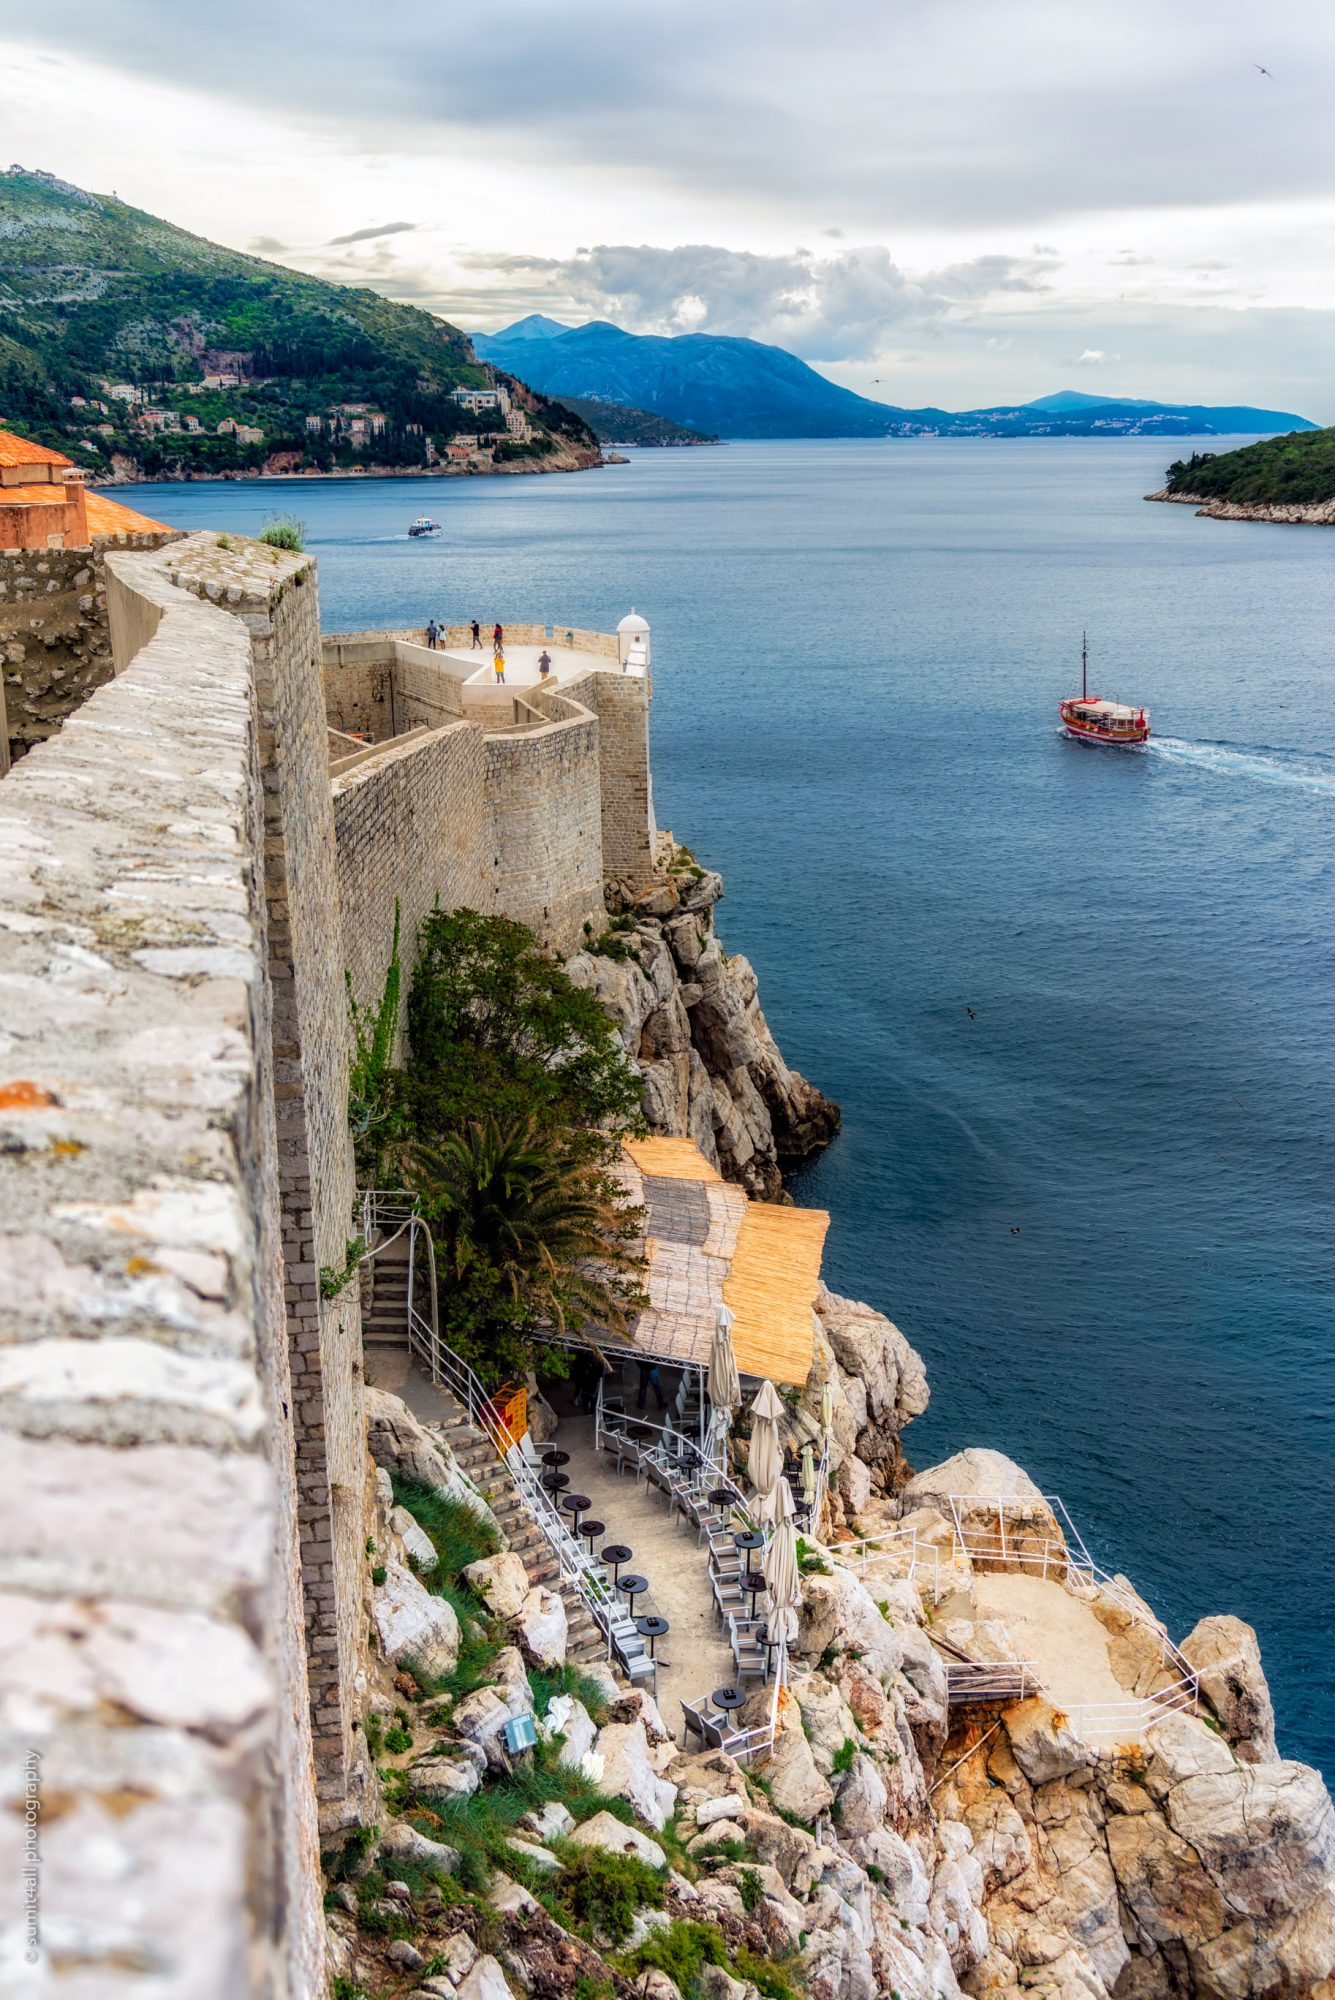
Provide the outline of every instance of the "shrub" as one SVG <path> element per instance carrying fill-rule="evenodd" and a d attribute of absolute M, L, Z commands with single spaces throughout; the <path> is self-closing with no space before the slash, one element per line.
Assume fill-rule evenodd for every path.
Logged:
<path fill-rule="evenodd" d="M 637 1910 L 642 1907 L 662 1908 L 665 1887 L 658 1873 L 633 1855 L 613 1854 L 597 1848 L 566 1848 L 563 1852 L 563 1867 L 555 1882 L 556 1898 L 575 1921 L 601 1931 L 612 1943 L 621 1943 L 632 1931 Z"/>
<path fill-rule="evenodd" d="M 846 1738 L 832 1760 L 832 1773 L 848 1773 L 851 1769 L 857 1749 L 855 1741 L 851 1738 Z"/>
<path fill-rule="evenodd" d="M 678 1919 L 666 1927 L 655 1930 L 634 1952 L 629 1962 L 635 1972 L 656 1968 L 673 1980 L 685 2000 L 693 2000 L 701 1970 L 707 1964 L 728 1966 L 729 1960 L 727 1944 L 719 1931 L 703 1923 Z"/>
<path fill-rule="evenodd" d="M 396 1722 L 384 1735 L 384 1748 L 393 1755 L 405 1754 L 413 1745 L 413 1737 L 410 1730 L 401 1723 Z"/>
<path fill-rule="evenodd" d="M 304 549 L 305 524 L 292 516 L 275 515 L 265 524 L 258 537 L 259 542 L 287 551 L 300 552 Z"/>
<path fill-rule="evenodd" d="M 745 1911 L 749 1914 L 753 1913 L 763 1898 L 764 1889 L 761 1877 L 754 1868 L 744 1867 L 738 1871 L 736 1882 Z"/>

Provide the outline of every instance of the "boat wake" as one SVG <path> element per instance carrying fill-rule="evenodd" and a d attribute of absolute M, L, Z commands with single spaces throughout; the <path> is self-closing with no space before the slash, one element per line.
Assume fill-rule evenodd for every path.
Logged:
<path fill-rule="evenodd" d="M 1151 755 L 1201 772 L 1260 784 L 1302 790 L 1318 795 L 1335 796 L 1335 771 L 1328 764 L 1298 753 L 1278 750 L 1255 751 L 1238 749 L 1225 743 L 1197 743 L 1171 738 L 1152 738 L 1147 747 Z"/>

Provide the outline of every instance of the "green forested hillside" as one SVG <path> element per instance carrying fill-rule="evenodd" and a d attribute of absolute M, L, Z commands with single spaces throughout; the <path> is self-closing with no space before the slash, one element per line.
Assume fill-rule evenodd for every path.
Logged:
<path fill-rule="evenodd" d="M 628 443 L 647 446 L 690 446 L 719 443 L 717 437 L 677 423 L 653 412 L 592 398 L 563 395 L 553 399 L 581 418 L 602 443 Z"/>
<path fill-rule="evenodd" d="M 476 434 L 488 419 L 462 412 L 449 394 L 456 387 L 486 388 L 489 380 L 464 333 L 425 311 L 395 303 L 369 290 L 338 286 L 220 247 L 115 199 L 87 193 L 40 172 L 0 171 L 0 418 L 87 464 L 105 470 L 114 451 L 132 457 L 143 474 L 257 469 L 275 453 L 294 454 L 301 466 L 426 464 L 428 437 L 443 449 L 459 433 Z M 578 417 L 543 398 L 523 396 L 533 433 L 530 441 L 507 438 L 497 416 L 496 461 L 548 456 L 561 441 L 591 450 L 594 440 Z M 330 425 L 329 410 L 349 402 L 364 405 L 385 421 L 356 436 Z M 165 434 L 143 418 L 144 402 L 193 421 Z M 244 441 L 216 427 L 230 419 L 264 434 Z M 107 383 L 141 390 L 139 404 L 107 395 Z M 244 378 L 209 389 L 202 385 L 209 374 Z"/>
<path fill-rule="evenodd" d="M 1273 437 L 1225 454 L 1193 453 L 1189 459 L 1176 461 L 1168 470 L 1166 492 L 1255 505 L 1316 505 L 1335 499 L 1335 427 Z"/>

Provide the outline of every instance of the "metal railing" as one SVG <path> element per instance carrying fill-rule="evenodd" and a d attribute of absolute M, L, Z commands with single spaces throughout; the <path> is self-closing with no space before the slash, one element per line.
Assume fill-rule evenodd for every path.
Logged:
<path fill-rule="evenodd" d="M 989 1499 L 950 1495 L 950 1545 L 944 1563 L 949 1571 L 962 1556 L 972 1569 L 1017 1571 L 1054 1582 L 1078 1597 L 1098 1593 L 1118 1604 L 1132 1622 L 1150 1631 L 1158 1642 L 1163 1669 L 1174 1678 L 1146 1695 L 1115 1702 L 1068 1704 L 1043 1683 L 1032 1663 L 1021 1663 L 1032 1680 L 1031 1693 L 1041 1693 L 1079 1734 L 1105 1736 L 1144 1730 L 1166 1715 L 1194 1709 L 1198 1698 L 1198 1675 L 1163 1627 L 1125 1585 L 1094 1561 L 1062 1500 L 1053 1495 Z M 926 1576 L 936 1602 L 942 1591 L 943 1550 L 938 1544 L 923 1542 L 910 1525 L 848 1542 L 819 1546 L 821 1554 L 861 1575 L 879 1558 L 908 1551 L 908 1579 L 922 1588 Z M 1058 1540 L 1013 1524 L 1007 1532 L 1006 1509 L 1024 1510 L 1030 1515 L 1045 1506 L 1070 1539 Z M 995 1527 L 979 1521 L 975 1511 L 982 1505 L 997 1512 Z"/>

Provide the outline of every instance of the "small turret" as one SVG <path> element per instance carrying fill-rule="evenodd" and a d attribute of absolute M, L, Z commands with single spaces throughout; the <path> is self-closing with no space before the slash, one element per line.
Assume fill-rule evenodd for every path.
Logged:
<path fill-rule="evenodd" d="M 643 675 L 648 671 L 651 660 L 650 626 L 647 621 L 632 609 L 618 624 L 616 630 L 619 663 L 625 672 Z"/>

